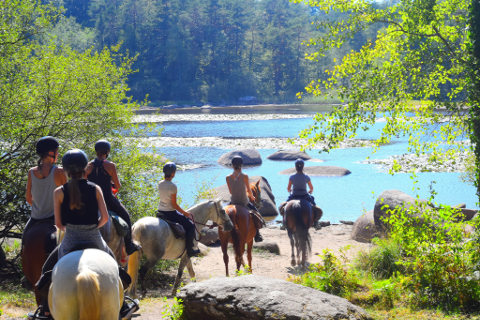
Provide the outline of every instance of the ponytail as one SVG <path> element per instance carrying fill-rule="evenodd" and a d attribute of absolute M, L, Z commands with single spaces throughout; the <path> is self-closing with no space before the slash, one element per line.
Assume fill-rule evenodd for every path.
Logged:
<path fill-rule="evenodd" d="M 78 183 L 78 180 L 82 178 L 83 172 L 79 172 L 81 173 L 70 173 L 71 179 L 68 184 L 68 189 L 70 201 L 69 205 L 71 210 L 72 209 L 81 209 L 84 205 L 81 198 L 81 195 Z"/>

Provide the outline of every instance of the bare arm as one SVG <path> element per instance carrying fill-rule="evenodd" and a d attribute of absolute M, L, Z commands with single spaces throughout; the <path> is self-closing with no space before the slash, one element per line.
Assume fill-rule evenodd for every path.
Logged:
<path fill-rule="evenodd" d="M 107 164 L 106 170 L 110 175 L 115 189 L 120 190 L 121 186 L 120 180 L 119 180 L 115 164 L 111 162 L 107 163 L 104 163 L 104 165 Z"/>
<path fill-rule="evenodd" d="M 226 182 L 230 195 L 232 192 L 231 191 L 230 180 L 228 179 L 228 175 L 226 178 Z"/>
<path fill-rule="evenodd" d="M 85 170 L 85 176 L 91 175 L 89 174 L 92 172 L 93 168 L 93 163 L 91 162 L 90 161 L 87 165 L 86 169 Z"/>
<path fill-rule="evenodd" d="M 176 193 L 171 195 L 171 203 L 173 208 L 178 211 L 184 215 L 188 218 L 191 218 L 191 214 L 182 209 L 178 204 L 176 198 L 177 200 L 177 195 Z"/>
<path fill-rule="evenodd" d="M 308 191 L 310 194 L 313 193 L 313 186 L 311 181 L 312 180 L 308 181 L 309 191 Z"/>
<path fill-rule="evenodd" d="M 28 171 L 27 183 L 25 196 L 28 203 L 31 205 L 33 204 L 33 197 L 31 191 L 32 185 L 31 176 L 33 168 Z"/>
<path fill-rule="evenodd" d="M 290 179 L 287 187 L 287 190 L 290 194 L 292 190 L 292 182 Z"/>
<path fill-rule="evenodd" d="M 61 231 L 65 231 L 65 227 L 62 223 L 61 218 L 61 205 L 64 199 L 64 195 L 63 191 L 61 187 L 57 187 L 59 188 L 56 188 L 53 195 L 54 199 L 53 198 L 54 204 L 54 214 L 55 224 Z"/>
<path fill-rule="evenodd" d="M 98 223 L 98 228 L 100 228 L 107 223 L 109 218 L 108 213 L 101 188 L 98 186 L 96 186 L 96 195 L 98 206 L 98 208 L 100 212 L 100 219 Z"/>

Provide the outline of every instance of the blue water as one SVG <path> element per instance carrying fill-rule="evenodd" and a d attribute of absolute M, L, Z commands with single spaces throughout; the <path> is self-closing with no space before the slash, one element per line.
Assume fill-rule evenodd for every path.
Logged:
<path fill-rule="evenodd" d="M 393 176 L 374 165 L 360 163 L 368 157 L 383 159 L 393 155 L 406 153 L 407 139 L 397 138 L 394 142 L 373 153 L 371 148 L 354 148 L 333 150 L 329 153 L 320 153 L 316 151 L 306 151 L 313 158 L 320 159 L 324 162 L 307 161 L 306 166 L 326 165 L 343 167 L 351 171 L 350 175 L 339 177 L 311 177 L 314 188 L 315 201 L 324 211 L 323 219 L 334 223 L 340 220 L 356 220 L 362 213 L 373 209 L 377 197 L 385 190 L 398 189 L 413 196 L 417 194 L 422 198 L 430 198 L 432 188 L 437 193 L 434 199 L 437 203 L 454 205 L 465 202 L 468 208 L 478 208 L 474 187 L 460 180 L 460 173 L 417 173 L 417 179 L 412 179 L 410 174 L 397 174 Z M 312 123 L 311 111 L 305 111 L 306 118 L 240 121 L 218 121 L 164 122 L 162 136 L 177 137 L 215 137 L 268 139 L 270 137 L 296 137 L 298 132 Z M 202 164 L 201 168 L 177 172 L 174 182 L 177 184 L 183 207 L 188 207 L 194 203 L 195 195 L 202 184 L 213 188 L 225 184 L 225 176 L 231 173 L 231 169 L 223 167 L 217 163 L 218 158 L 225 153 L 235 150 L 210 147 L 168 147 L 157 149 L 171 159 L 182 164 Z M 282 170 L 293 167 L 293 162 L 268 160 L 267 157 L 279 149 L 259 149 L 263 162 L 259 167 L 244 168 L 244 172 L 250 176 L 264 176 L 270 183 L 277 205 L 287 198 L 288 176 L 279 174 Z M 383 124 L 379 123 L 374 130 L 361 134 L 359 138 L 373 138 Z"/>

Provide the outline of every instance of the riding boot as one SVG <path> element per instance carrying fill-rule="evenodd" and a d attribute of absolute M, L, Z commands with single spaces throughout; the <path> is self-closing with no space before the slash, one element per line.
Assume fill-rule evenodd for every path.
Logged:
<path fill-rule="evenodd" d="M 136 251 L 137 251 L 141 249 L 141 246 L 137 244 L 132 241 L 131 229 L 129 229 L 129 230 L 125 236 L 124 239 L 125 244 L 125 248 L 127 255 L 130 255 Z"/>
<path fill-rule="evenodd" d="M 124 290 L 126 290 L 130 285 L 132 280 L 131 279 L 130 275 L 120 266 L 118 266 L 119 270 L 119 276 L 123 286 Z"/>
<path fill-rule="evenodd" d="M 256 234 L 254 238 L 254 241 L 257 242 L 262 242 L 263 240 L 263 238 L 259 231 L 259 229 L 257 229 Z"/>
<path fill-rule="evenodd" d="M 190 231 L 192 232 L 186 232 L 186 245 L 187 255 L 190 257 L 194 257 L 199 255 L 200 254 L 200 250 L 195 248 L 194 241 L 195 231 L 194 229 Z"/>

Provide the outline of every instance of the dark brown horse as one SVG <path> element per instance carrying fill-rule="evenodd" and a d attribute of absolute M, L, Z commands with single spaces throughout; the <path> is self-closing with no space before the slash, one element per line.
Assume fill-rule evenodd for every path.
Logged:
<path fill-rule="evenodd" d="M 40 277 L 43 264 L 52 250 L 54 249 L 57 243 L 56 232 L 56 228 L 54 225 L 53 219 L 46 219 L 42 220 L 38 220 L 35 222 L 30 221 L 28 227 L 24 233 L 22 239 L 22 250 L 21 255 L 23 272 L 29 284 L 34 290 L 37 305 L 41 303 L 39 295 L 35 287 L 35 284 Z"/>
<path fill-rule="evenodd" d="M 221 245 L 226 272 L 226 276 L 229 276 L 228 264 L 229 260 L 227 249 L 228 243 L 232 243 L 235 255 L 235 259 L 238 271 L 240 270 L 240 266 L 245 266 L 243 258 L 245 250 L 245 245 L 247 245 L 247 254 L 248 266 L 250 273 L 252 270 L 252 254 L 253 240 L 257 231 L 258 226 L 255 222 L 253 217 L 248 208 L 240 205 L 229 205 L 225 207 L 225 211 L 230 218 L 233 224 L 233 230 L 227 232 L 219 228 L 218 232 Z M 261 202 L 261 194 L 259 184 L 260 180 L 255 183 L 251 183 L 250 187 L 255 198 L 255 204 L 258 209 Z"/>
<path fill-rule="evenodd" d="M 298 263 L 302 267 L 306 267 L 307 258 L 311 252 L 311 240 L 309 232 L 309 228 L 322 217 L 322 210 L 317 207 L 313 207 L 309 201 L 302 199 L 300 200 L 289 200 L 286 204 L 281 206 L 280 212 L 283 216 L 284 222 L 291 244 L 291 265 L 294 266 Z M 295 261 L 295 248 L 297 251 L 297 258 Z"/>

